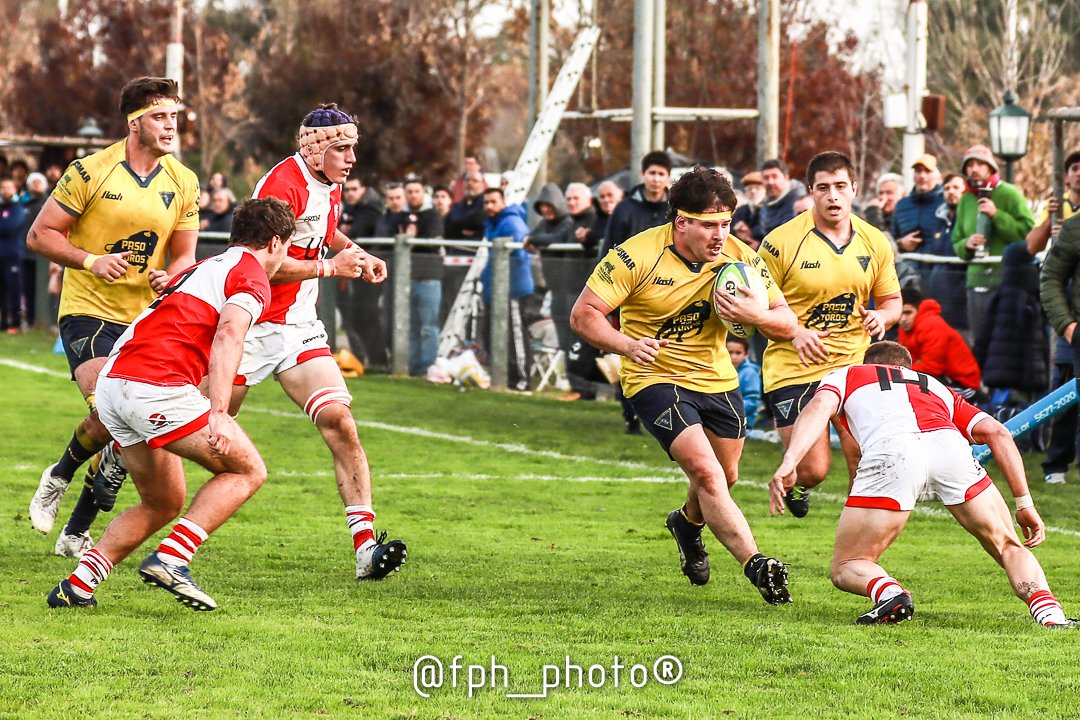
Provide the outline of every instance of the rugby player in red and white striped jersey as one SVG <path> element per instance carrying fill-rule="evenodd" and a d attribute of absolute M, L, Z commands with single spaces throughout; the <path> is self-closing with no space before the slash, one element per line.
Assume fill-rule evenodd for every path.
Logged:
<path fill-rule="evenodd" d="M 332 104 L 320 106 L 305 117 L 298 134 L 299 152 L 278 163 L 257 183 L 254 197 L 279 197 L 291 206 L 298 226 L 288 257 L 273 281 L 271 305 L 267 317 L 248 332 L 230 411 L 237 413 L 248 389 L 273 375 L 290 398 L 310 417 L 333 455 L 338 491 L 345 507 L 346 521 L 352 536 L 358 579 L 380 579 L 399 568 L 408 555 L 403 541 L 375 537 L 370 471 L 351 411 L 352 398 L 329 347 L 326 332 L 316 313 L 319 277 L 361 278 L 376 283 L 386 280 L 386 264 L 353 244 L 338 228 L 341 205 L 341 187 L 355 163 L 355 149 L 359 135 L 355 120 Z"/>
<path fill-rule="evenodd" d="M 192 580 L 188 567 L 197 548 L 259 488 L 267 476 L 265 465 L 249 438 L 228 413 L 232 385 L 242 356 L 244 336 L 253 323 L 264 317 L 270 306 L 270 277 L 284 261 L 295 223 L 289 206 L 278 199 L 248 200 L 235 210 L 230 249 L 199 263 L 173 278 L 157 299 L 121 334 L 97 380 L 97 402 L 100 419 L 123 450 L 123 457 L 140 497 L 139 503 L 113 519 L 96 546 L 85 553 L 73 574 L 58 584 L 46 598 L 50 607 L 95 606 L 94 590 L 124 558 L 181 512 L 186 496 L 186 483 L 181 458 L 190 459 L 213 473 L 164 542 L 138 567 L 143 580 L 168 590 L 181 602 L 197 610 L 214 610 L 218 604 Z M 205 376 L 208 397 L 197 390 Z"/>
<path fill-rule="evenodd" d="M 856 620 L 857 624 L 894 623 L 909 619 L 915 610 L 910 594 L 876 562 L 899 535 L 919 497 L 936 496 L 965 529 L 974 536 L 1005 571 L 1016 595 L 1027 604 L 1031 616 L 1044 627 L 1075 627 L 1077 622 L 1067 618 L 1049 586 L 1040 564 L 1029 549 L 1045 540 L 1045 527 L 1030 497 L 1022 459 L 1008 430 L 1000 423 L 971 405 L 934 378 L 911 369 L 911 355 L 898 343 L 882 342 L 869 346 L 862 364 L 835 370 L 824 376 L 814 396 L 796 421 L 783 461 L 770 482 L 770 512 L 784 512 L 784 494 L 796 481 L 796 466 L 836 415 L 860 445 L 862 456 L 839 522 L 830 574 L 833 584 L 843 591 L 869 597 L 875 605 Z M 1014 529 L 1007 504 L 979 462 L 972 456 L 969 441 L 988 444 L 1015 498 L 1016 520 L 1025 533 L 1023 542 Z"/>

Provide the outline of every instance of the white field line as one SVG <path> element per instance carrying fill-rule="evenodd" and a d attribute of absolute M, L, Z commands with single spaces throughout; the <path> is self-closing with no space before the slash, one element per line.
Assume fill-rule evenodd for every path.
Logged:
<path fill-rule="evenodd" d="M 592 457 L 566 454 L 553 451 L 535 449 L 521 444 L 500 442 L 478 439 L 466 436 L 441 433 L 418 427 L 400 426 L 378 422 L 355 420 L 357 427 L 406 434 L 411 436 L 445 441 L 458 444 L 497 449 L 507 452 L 573 462 L 587 462 L 628 469 L 637 470 L 655 471 L 657 467 L 643 463 L 629 461 L 605 460 Z M 297 411 L 286 411 L 274 409 L 253 407 L 244 407 L 246 411 L 307 420 L 307 415 Z"/>
<path fill-rule="evenodd" d="M 606 461 L 595 458 L 534 449 L 524 445 L 483 440 L 465 436 L 434 432 L 423 428 L 391 425 L 385 423 L 356 420 L 357 427 L 394 432 L 478 447 L 487 447 L 520 454 L 574 462 L 600 463 L 615 467 L 656 472 L 658 468 L 646 464 L 627 461 Z M 384 474 L 379 477 L 402 479 L 444 478 L 478 480 L 525 480 L 581 482 L 685 483 L 685 474 L 673 472 L 667 475 L 627 477 L 563 476 L 526 474 L 518 475 L 463 474 L 447 473 L 407 474 Z M 68 374 L 0 357 L 0 365 L 70 381 Z M 307 420 L 305 413 L 247 406 L 246 411 Z M 941 507 L 920 505 L 912 511 L 917 514 L 938 518 L 951 518 L 951 514 Z M 314 473 L 308 472 L 286 471 L 271 474 L 288 477 L 328 477 L 332 474 L 327 471 Z M 813 498 L 841 505 L 847 497 L 815 490 Z M 1046 526 L 1048 532 L 1080 538 L 1080 531 L 1052 526 Z M 738 485 L 759 489 L 767 489 L 767 483 L 740 479 Z"/>

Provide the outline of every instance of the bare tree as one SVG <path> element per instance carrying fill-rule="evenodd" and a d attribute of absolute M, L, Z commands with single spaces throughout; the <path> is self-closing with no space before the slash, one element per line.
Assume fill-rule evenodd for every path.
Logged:
<path fill-rule="evenodd" d="M 929 6 L 928 77 L 931 90 L 947 97 L 950 121 L 946 141 L 958 147 L 987 140 L 987 116 L 989 111 L 1000 104 L 1007 89 L 1015 91 L 1024 107 L 1037 116 L 1053 105 L 1061 104 L 1075 78 L 1061 73 L 1071 37 L 1059 19 L 1065 3 L 1040 0 L 938 0 Z M 1030 167 L 1046 168 L 1048 145 L 1036 141 L 1029 151 Z M 1018 177 L 1022 184 L 1029 179 L 1022 171 Z"/>

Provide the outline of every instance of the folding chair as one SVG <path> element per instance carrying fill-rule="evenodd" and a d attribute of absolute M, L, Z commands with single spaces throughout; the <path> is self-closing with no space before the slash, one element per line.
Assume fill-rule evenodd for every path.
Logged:
<path fill-rule="evenodd" d="M 540 343 L 534 343 L 532 347 L 533 359 L 533 374 L 539 377 L 535 391 L 541 391 L 549 385 L 556 386 L 561 376 L 560 370 L 564 361 L 564 355 L 563 350 Z"/>

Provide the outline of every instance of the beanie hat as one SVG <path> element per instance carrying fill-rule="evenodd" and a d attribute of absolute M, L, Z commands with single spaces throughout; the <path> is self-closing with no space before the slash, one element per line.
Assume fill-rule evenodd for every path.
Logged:
<path fill-rule="evenodd" d="M 961 172 L 965 171 L 968 161 L 973 160 L 978 160 L 984 162 L 990 166 L 995 174 L 999 171 L 998 163 L 994 158 L 990 149 L 984 145 L 976 145 L 969 147 L 964 156 L 961 167 Z"/>

